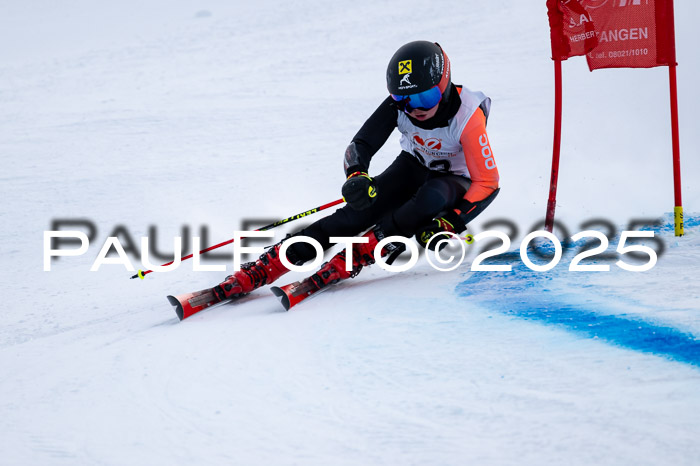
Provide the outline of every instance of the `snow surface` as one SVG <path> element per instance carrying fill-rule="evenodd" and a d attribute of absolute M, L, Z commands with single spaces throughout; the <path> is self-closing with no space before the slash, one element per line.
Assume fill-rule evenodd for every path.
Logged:
<path fill-rule="evenodd" d="M 676 1 L 680 122 L 686 237 L 675 238 L 670 224 L 673 199 L 667 69 L 588 71 L 583 58 L 564 63 L 564 128 L 557 217 L 573 235 L 592 219 L 608 219 L 619 233 L 633 219 L 662 219 L 654 230 L 666 248 L 652 271 L 624 272 L 610 260 L 611 272 L 569 272 L 572 251 L 550 272 L 533 273 L 518 260 L 519 241 L 544 214 L 549 182 L 553 110 L 553 82 L 545 1 L 321 2 L 133 1 L 3 2 L 0 17 L 0 114 L 2 287 L 5 305 L 0 333 L 0 464 L 303 464 L 698 464 L 700 460 L 700 248 L 697 177 L 700 173 L 697 2 Z M 453 272 L 437 273 L 422 258 L 413 270 L 395 275 L 374 267 L 285 314 L 267 289 L 179 322 L 164 297 L 218 284 L 224 272 L 193 272 L 188 262 L 174 272 L 131 281 L 123 265 L 103 265 L 98 272 L 88 272 L 105 239 L 121 224 L 136 242 L 155 224 L 159 250 L 172 251 L 171 241 L 188 225 L 192 233 L 207 225 L 210 244 L 230 238 L 244 219 L 275 220 L 336 199 L 343 179 L 342 154 L 351 137 L 385 95 L 384 66 L 397 47 L 412 39 L 438 40 L 451 57 L 455 81 L 493 97 L 489 133 L 502 178 L 502 193 L 470 230 L 502 229 L 512 237 L 511 252 L 496 262 L 514 266 L 511 272 L 473 272 L 468 269 L 480 245 L 470 248 L 465 264 Z M 91 219 L 98 233 L 85 256 L 54 259 L 51 272 L 43 272 L 43 232 L 58 219 Z M 399 151 L 397 133 L 376 156 L 371 171 L 378 174 Z M 283 277 L 286 283 L 304 276 L 297 273 Z M 511 220 L 519 231 L 509 231 L 503 220 Z"/>

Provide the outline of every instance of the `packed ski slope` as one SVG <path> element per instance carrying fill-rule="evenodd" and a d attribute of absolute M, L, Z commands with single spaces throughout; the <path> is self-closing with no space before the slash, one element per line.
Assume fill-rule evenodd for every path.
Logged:
<path fill-rule="evenodd" d="M 457 464 L 697 464 L 700 458 L 700 252 L 698 103 L 697 2 L 676 1 L 681 137 L 686 236 L 674 238 L 670 214 L 673 204 L 666 69 L 588 71 L 583 58 L 564 63 L 564 128 L 557 217 L 573 236 L 593 220 L 611 225 L 610 252 L 632 220 L 646 219 L 661 242 L 644 243 L 662 252 L 649 272 L 626 272 L 609 259 L 610 272 L 570 272 L 569 265 L 580 244 L 573 245 L 552 270 L 537 273 L 525 267 L 517 254 L 521 240 L 544 215 L 549 179 L 552 132 L 552 71 L 545 1 L 321 2 L 124 1 L 111 3 L 40 1 L 4 3 L 0 9 L 0 128 L 3 315 L 0 327 L 0 450 L 1 464 L 258 464 L 262 465 Z M 343 181 L 342 156 L 349 139 L 385 96 L 384 67 L 396 48 L 415 38 L 439 41 L 453 62 L 454 82 L 486 92 L 494 101 L 488 130 L 502 179 L 502 194 L 470 229 L 474 233 L 496 228 L 511 237 L 510 252 L 490 263 L 513 266 L 511 271 L 470 271 L 483 242 L 469 248 L 463 265 L 451 272 L 436 272 L 423 256 L 412 270 L 395 275 L 374 267 L 285 313 L 267 288 L 179 323 L 164 296 L 213 286 L 226 272 L 193 272 L 189 262 L 172 272 L 132 281 L 123 265 L 108 265 L 89 271 L 107 237 L 116 230 L 136 243 L 148 234 L 162 252 L 172 251 L 173 236 L 193 236 L 206 226 L 209 244 L 227 239 L 248 220 L 258 226 L 336 199 Z M 57 219 L 87 220 L 97 227 L 87 254 L 53 260 L 50 273 L 43 271 L 43 232 Z M 377 174 L 399 153 L 396 134 L 375 158 L 370 173 Z M 284 284 L 305 276 L 295 272 L 283 277 Z"/>

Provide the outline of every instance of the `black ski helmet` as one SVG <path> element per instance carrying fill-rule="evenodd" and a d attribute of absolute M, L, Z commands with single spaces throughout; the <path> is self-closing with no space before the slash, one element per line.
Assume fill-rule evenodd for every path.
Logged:
<path fill-rule="evenodd" d="M 412 41 L 399 48 L 390 60 L 386 75 L 389 94 L 400 95 L 411 95 L 425 91 L 437 85 L 444 97 L 451 84 L 451 72 L 449 59 L 439 44 L 427 41 Z"/>

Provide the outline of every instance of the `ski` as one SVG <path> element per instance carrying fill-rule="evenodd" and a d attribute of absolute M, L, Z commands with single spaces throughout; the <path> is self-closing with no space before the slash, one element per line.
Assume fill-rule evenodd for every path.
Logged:
<path fill-rule="evenodd" d="M 321 289 L 311 276 L 301 281 L 294 282 L 284 286 L 279 287 L 275 286 L 271 287 L 272 292 L 280 301 L 282 305 L 287 311 L 292 307 L 323 290 L 327 289 L 327 285 Z"/>
<path fill-rule="evenodd" d="M 221 301 L 212 288 L 189 293 L 187 293 L 175 296 L 171 295 L 167 296 L 167 299 L 174 308 L 177 315 L 180 320 L 187 318 L 194 314 L 210 307 L 216 304 L 231 301 L 229 300 Z"/>

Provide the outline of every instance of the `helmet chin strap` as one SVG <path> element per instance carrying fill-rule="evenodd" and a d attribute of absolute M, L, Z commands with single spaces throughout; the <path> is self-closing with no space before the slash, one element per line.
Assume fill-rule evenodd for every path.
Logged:
<path fill-rule="evenodd" d="M 449 82 L 443 94 L 443 95 L 442 99 L 440 103 L 444 102 L 448 102 L 450 98 L 451 94 L 452 88 L 451 82 Z"/>

